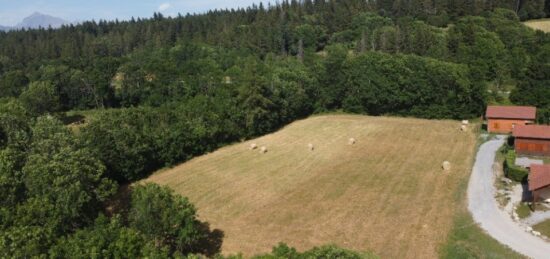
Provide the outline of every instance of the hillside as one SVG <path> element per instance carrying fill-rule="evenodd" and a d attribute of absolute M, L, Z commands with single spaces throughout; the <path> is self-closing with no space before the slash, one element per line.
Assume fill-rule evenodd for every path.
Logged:
<path fill-rule="evenodd" d="M 550 19 L 540 19 L 538 20 L 532 20 L 524 22 L 525 25 L 532 28 L 536 30 L 540 30 L 546 32 L 546 33 L 550 33 Z"/>
<path fill-rule="evenodd" d="M 475 145 L 475 134 L 460 132 L 458 122 L 398 118 L 338 115 L 315 117 L 293 123 L 276 133 L 221 149 L 215 152 L 195 159 L 169 170 L 158 172 L 146 180 L 168 186 L 190 199 L 197 207 L 200 218 L 211 223 L 212 227 L 225 232 L 223 254 L 243 252 L 246 256 L 268 251 L 275 244 L 282 241 L 300 249 L 330 243 L 357 250 L 370 249 L 383 258 L 436 258 L 439 247 L 444 243 L 453 224 L 453 217 L 456 211 L 456 193 L 460 182 L 468 178 Z M 264 154 L 249 150 L 250 143 L 268 147 L 268 152 Z M 448 173 L 442 172 L 441 165 L 446 159 L 452 163 L 452 170 Z M 355 145 L 347 144 L 350 137 L 358 139 Z M 314 144 L 315 151 L 308 151 L 308 143 Z"/>

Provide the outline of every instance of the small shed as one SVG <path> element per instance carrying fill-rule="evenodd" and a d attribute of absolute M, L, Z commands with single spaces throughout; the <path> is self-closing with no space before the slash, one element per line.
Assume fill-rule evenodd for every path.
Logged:
<path fill-rule="evenodd" d="M 550 126 L 544 125 L 523 125 L 515 127 L 513 131 L 514 141 L 514 146 L 517 153 L 523 155 L 550 156 Z"/>
<path fill-rule="evenodd" d="M 488 106 L 486 111 L 487 127 L 488 132 L 493 133 L 508 134 L 512 132 L 515 126 L 533 124 L 536 118 L 536 107 L 528 106 Z"/>
<path fill-rule="evenodd" d="M 531 191 L 533 195 L 533 201 L 536 202 L 539 200 L 545 200 L 550 198 L 550 165 L 538 165 L 534 164 L 530 166 L 530 172 L 528 178 L 529 191 Z"/>

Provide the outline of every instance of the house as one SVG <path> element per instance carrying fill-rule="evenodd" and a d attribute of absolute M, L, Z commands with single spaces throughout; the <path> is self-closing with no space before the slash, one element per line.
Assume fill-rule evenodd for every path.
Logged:
<path fill-rule="evenodd" d="M 550 156 L 550 126 L 546 125 L 519 125 L 514 128 L 513 132 L 513 136 L 515 137 L 514 143 L 515 149 L 517 154 L 524 155 L 546 156 Z"/>
<path fill-rule="evenodd" d="M 486 111 L 487 127 L 488 132 L 493 133 L 507 134 L 512 132 L 512 129 L 517 125 L 523 125 L 534 124 L 536 117 L 536 107 L 524 106 L 488 106 Z"/>
<path fill-rule="evenodd" d="M 533 201 L 536 202 L 542 200 L 550 199 L 550 165 L 537 165 L 533 164 L 530 168 L 530 172 L 528 178 L 529 191 L 531 191 L 533 195 Z"/>

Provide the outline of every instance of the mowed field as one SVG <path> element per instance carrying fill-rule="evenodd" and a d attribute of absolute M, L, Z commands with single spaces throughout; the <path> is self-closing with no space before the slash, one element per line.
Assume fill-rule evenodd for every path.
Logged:
<path fill-rule="evenodd" d="M 534 29 L 543 31 L 547 33 L 550 33 L 550 19 L 540 19 L 538 20 L 532 20 L 524 22 L 525 25 Z"/>
<path fill-rule="evenodd" d="M 156 173 L 147 180 L 171 187 L 178 193 L 188 197 L 198 208 L 199 217 L 224 232 L 223 254 L 242 253 L 246 256 L 267 252 L 280 241 L 302 250 L 329 243 L 360 251 L 371 250 L 383 258 L 436 258 L 441 245 L 446 242 L 457 207 L 456 203 L 459 184 L 469 177 L 477 136 L 471 132 L 460 132 L 460 122 L 383 117 L 373 117 L 349 115 L 328 115 L 314 117 L 292 123 L 278 132 L 249 141 L 226 147 L 173 168 Z M 251 142 L 269 149 L 265 155 L 248 149 Z M 446 159 L 452 163 L 451 172 L 442 172 L 441 165 Z M 348 145 L 348 138 L 358 139 L 355 145 Z M 315 151 L 308 150 L 309 142 L 315 145 Z"/>

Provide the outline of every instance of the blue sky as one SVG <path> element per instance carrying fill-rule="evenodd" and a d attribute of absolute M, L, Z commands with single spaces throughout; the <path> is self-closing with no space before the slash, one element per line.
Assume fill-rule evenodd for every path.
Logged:
<path fill-rule="evenodd" d="M 153 0 L 90 0 L 86 1 L 80 0 L 0 0 L 0 25 L 12 26 L 33 13 L 38 12 L 62 18 L 71 22 L 95 19 L 107 19 L 111 20 L 117 18 L 121 20 L 128 19 L 133 16 L 136 17 L 148 17 L 152 16 L 153 12 L 161 12 L 166 15 L 176 15 L 178 12 L 183 14 L 190 13 L 198 13 L 217 8 L 245 7 L 255 3 L 261 2 L 263 0 Z"/>

